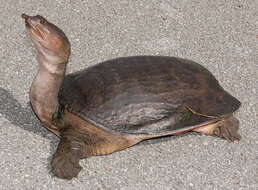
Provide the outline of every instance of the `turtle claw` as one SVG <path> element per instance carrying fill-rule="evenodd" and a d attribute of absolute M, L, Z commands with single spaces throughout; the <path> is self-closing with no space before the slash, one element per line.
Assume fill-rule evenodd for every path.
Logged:
<path fill-rule="evenodd" d="M 237 132 L 239 127 L 239 122 L 236 118 L 232 117 L 229 118 L 223 121 L 222 125 L 217 127 L 214 131 L 214 134 L 227 140 L 232 142 L 234 141 L 238 141 L 242 138 L 241 137 Z"/>

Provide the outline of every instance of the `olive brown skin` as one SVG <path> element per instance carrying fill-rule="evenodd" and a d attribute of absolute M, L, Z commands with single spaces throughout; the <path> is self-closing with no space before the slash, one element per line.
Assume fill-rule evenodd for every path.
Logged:
<path fill-rule="evenodd" d="M 71 179 L 77 176 L 81 169 L 78 161 L 91 156 L 108 154 L 127 148 L 149 138 L 171 135 L 177 135 L 191 131 L 222 137 L 230 141 L 241 140 L 237 131 L 240 123 L 232 114 L 240 107 L 241 103 L 222 88 L 212 74 L 202 66 L 192 61 L 179 58 L 163 56 L 146 56 L 124 57 L 106 61 L 78 72 L 70 74 L 65 76 L 66 67 L 70 54 L 70 43 L 63 31 L 40 15 L 30 16 L 22 14 L 28 33 L 38 51 L 37 59 L 39 64 L 39 69 L 30 89 L 30 102 L 35 113 L 45 127 L 55 134 L 60 137 L 60 142 L 51 162 L 52 169 L 55 176 L 65 179 Z"/>

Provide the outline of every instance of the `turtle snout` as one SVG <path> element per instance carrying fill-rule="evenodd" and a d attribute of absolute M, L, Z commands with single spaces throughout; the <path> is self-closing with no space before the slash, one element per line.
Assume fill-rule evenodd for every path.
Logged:
<path fill-rule="evenodd" d="M 29 16 L 23 13 L 21 16 L 24 20 L 25 18 L 25 22 L 30 16 Z"/>
<path fill-rule="evenodd" d="M 39 16 L 31 16 L 24 14 L 21 15 L 21 16 L 24 20 L 25 18 L 25 23 L 26 27 L 35 27 L 40 23 L 39 20 L 40 22 Z"/>
<path fill-rule="evenodd" d="M 31 16 L 29 16 L 23 13 L 21 16 L 25 21 L 25 26 L 27 27 L 31 27 Z"/>

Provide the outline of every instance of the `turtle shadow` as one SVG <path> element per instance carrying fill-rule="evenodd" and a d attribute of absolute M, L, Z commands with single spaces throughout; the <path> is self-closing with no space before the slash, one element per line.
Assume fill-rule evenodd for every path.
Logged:
<path fill-rule="evenodd" d="M 10 92 L 0 87 L 0 114 L 1 114 L 16 127 L 20 127 L 22 129 L 33 133 L 47 139 L 50 141 L 50 151 L 51 155 L 48 159 L 48 161 L 50 161 L 52 157 L 52 155 L 55 151 L 58 143 L 58 138 L 53 135 L 48 135 L 51 134 L 48 130 L 43 127 L 35 115 L 31 108 L 30 103 L 27 103 L 25 107 L 22 106 L 14 97 Z M 47 168 L 50 169 L 50 164 L 48 164 Z"/>
<path fill-rule="evenodd" d="M 1 114 L 9 121 L 14 125 L 26 131 L 32 132 L 33 133 L 37 135 L 39 135 L 52 141 L 54 140 L 54 136 L 52 137 L 48 135 L 49 132 L 44 128 L 36 117 L 31 108 L 29 103 L 28 102 L 24 108 L 14 97 L 10 92 L 2 88 L 0 88 L 0 114 Z"/>

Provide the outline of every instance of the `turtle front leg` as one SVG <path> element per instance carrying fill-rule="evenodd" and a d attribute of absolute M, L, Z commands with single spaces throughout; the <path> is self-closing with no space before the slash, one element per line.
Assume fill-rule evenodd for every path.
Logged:
<path fill-rule="evenodd" d="M 51 163 L 52 169 L 53 174 L 56 176 L 63 179 L 72 179 L 73 177 L 77 177 L 78 173 L 80 172 L 82 168 L 79 164 L 79 160 L 83 158 L 90 157 L 90 153 L 87 149 L 83 140 L 83 136 L 79 133 L 72 129 L 67 130 L 61 134 L 61 139 L 60 141 L 57 149 L 53 156 Z"/>
<path fill-rule="evenodd" d="M 239 128 L 239 122 L 235 117 L 231 116 L 215 123 L 210 124 L 206 126 L 200 127 L 193 130 L 193 131 L 202 133 L 203 134 L 211 135 L 215 135 L 219 137 L 223 138 L 229 141 L 238 141 L 242 138 L 241 137 L 237 132 Z"/>

